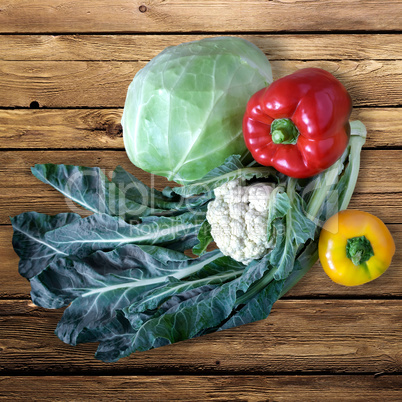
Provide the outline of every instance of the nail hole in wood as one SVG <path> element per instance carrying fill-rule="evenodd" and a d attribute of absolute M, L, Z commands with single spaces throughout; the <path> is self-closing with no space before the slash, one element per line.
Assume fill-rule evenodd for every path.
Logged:
<path fill-rule="evenodd" d="M 30 108 L 33 109 L 38 109 L 39 107 L 39 103 L 36 101 L 34 101 L 30 103 Z"/>
<path fill-rule="evenodd" d="M 139 10 L 141 13 L 145 13 L 147 11 L 147 7 L 145 5 L 141 5 L 139 8 Z"/>

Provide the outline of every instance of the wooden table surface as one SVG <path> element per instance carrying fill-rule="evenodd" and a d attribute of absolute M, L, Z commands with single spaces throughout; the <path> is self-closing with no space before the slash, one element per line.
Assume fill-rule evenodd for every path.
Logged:
<path fill-rule="evenodd" d="M 0 400 L 265 400 L 304 401 L 327 400 L 402 401 L 402 160 L 402 44 L 401 40 L 402 2 L 397 0 L 270 0 L 240 1 L 182 0 L 0 0 L 0 372 Z M 317 264 L 290 293 L 276 303 L 268 319 L 244 326 L 131 356 L 113 364 L 102 363 L 93 357 L 97 345 L 67 346 L 52 333 L 63 311 L 38 308 L 30 300 L 28 282 L 17 274 L 18 259 L 11 246 L 12 229 L 8 217 L 30 210 L 52 214 L 67 211 L 66 200 L 59 194 L 30 175 L 30 167 L 36 163 L 60 163 L 113 168 L 119 164 L 148 181 L 128 160 L 124 150 L 120 122 L 127 88 L 136 72 L 167 46 L 204 37 L 230 34 L 242 36 L 260 47 L 272 63 L 274 79 L 308 66 L 325 68 L 342 81 L 350 92 L 354 105 L 353 118 L 365 122 L 369 137 L 363 150 L 360 177 L 350 207 L 375 214 L 387 224 L 395 239 L 397 250 L 391 268 L 377 281 L 355 288 L 343 288 L 332 283 Z"/>

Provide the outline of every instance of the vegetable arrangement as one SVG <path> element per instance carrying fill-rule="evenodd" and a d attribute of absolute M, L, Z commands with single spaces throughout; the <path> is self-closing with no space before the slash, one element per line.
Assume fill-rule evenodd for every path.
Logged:
<path fill-rule="evenodd" d="M 137 351 L 143 351 L 262 319 L 268 316 L 273 304 L 293 286 L 317 260 L 320 229 L 327 219 L 347 207 L 356 184 L 360 162 L 360 152 L 366 137 L 365 125 L 357 121 L 349 123 L 350 99 L 344 89 L 326 73 L 311 70 L 295 76 L 290 80 L 307 80 L 312 92 L 303 95 L 299 87 L 291 100 L 289 91 L 282 94 L 286 113 L 264 116 L 266 103 L 256 103 L 253 96 L 246 112 L 247 100 L 257 91 L 259 101 L 271 90 L 261 89 L 272 81 L 269 63 L 263 53 L 247 41 L 228 37 L 201 40 L 166 49 L 138 73 L 129 89 L 123 117 L 124 142 L 130 159 L 145 171 L 166 176 L 183 185 L 159 191 L 147 186 L 121 167 L 117 167 L 110 179 L 98 168 L 48 164 L 32 167 L 32 174 L 94 214 L 84 218 L 74 213 L 64 213 L 54 216 L 29 211 L 11 219 L 14 230 L 13 246 L 20 258 L 19 273 L 30 281 L 32 302 L 46 308 L 67 307 L 55 331 L 60 339 L 72 345 L 85 342 L 99 342 L 96 358 L 112 362 Z M 246 143 L 254 156 L 256 133 L 267 140 L 260 124 L 275 126 L 271 137 L 287 136 L 295 99 L 304 99 L 312 121 L 306 129 L 297 124 L 299 146 L 287 137 L 277 147 L 268 142 L 269 154 L 275 147 L 278 164 L 263 158 L 279 170 L 254 162 L 247 151 Z M 330 86 L 328 103 L 312 105 L 314 90 Z M 298 153 L 304 150 L 305 164 L 301 169 L 293 153 Z M 328 111 L 325 121 L 319 119 L 323 108 Z M 244 141 L 241 134 L 243 117 L 245 122 Z M 272 118 L 286 120 L 283 127 Z M 219 248 L 209 247 L 214 240 Z M 316 149 L 309 156 L 307 149 Z M 316 81 L 309 76 L 316 73 Z"/>

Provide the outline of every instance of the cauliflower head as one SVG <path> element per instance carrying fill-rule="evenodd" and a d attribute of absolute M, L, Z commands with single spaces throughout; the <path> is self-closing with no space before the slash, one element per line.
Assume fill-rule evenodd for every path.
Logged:
<path fill-rule="evenodd" d="M 267 221 L 268 217 L 270 196 L 274 188 L 273 186 L 267 183 L 259 183 L 247 186 L 245 180 L 240 178 L 228 182 L 214 190 L 215 195 L 215 199 L 209 203 L 206 217 L 211 226 L 211 233 L 215 242 L 224 255 L 226 255 L 244 264 L 249 264 L 253 259 L 258 259 L 264 256 L 272 246 L 272 242 L 268 242 L 267 237 Z"/>

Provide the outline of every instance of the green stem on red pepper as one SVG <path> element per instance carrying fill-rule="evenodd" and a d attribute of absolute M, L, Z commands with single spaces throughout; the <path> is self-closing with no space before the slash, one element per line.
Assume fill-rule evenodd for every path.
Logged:
<path fill-rule="evenodd" d="M 291 119 L 285 118 L 281 119 L 275 119 L 271 125 L 271 133 L 272 141 L 276 144 L 296 144 L 298 136 L 300 134 L 297 128 L 294 124 Z"/>

